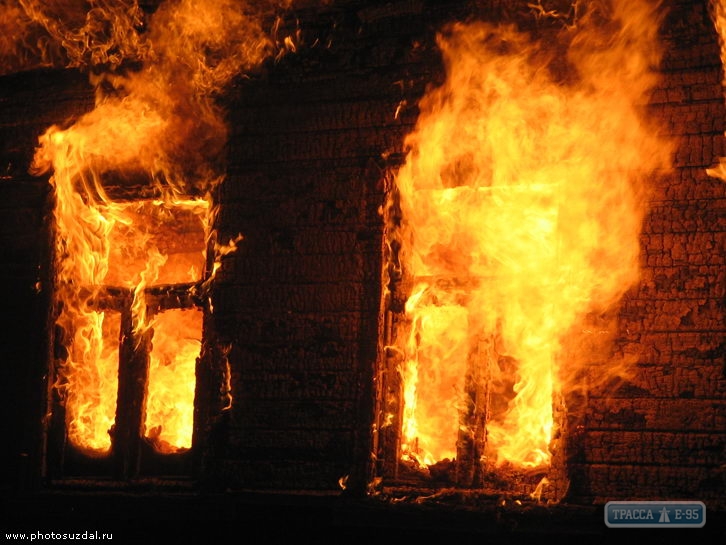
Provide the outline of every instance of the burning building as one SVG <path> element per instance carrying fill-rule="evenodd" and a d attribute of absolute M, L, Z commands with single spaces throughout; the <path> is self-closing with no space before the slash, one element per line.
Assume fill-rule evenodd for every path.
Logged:
<path fill-rule="evenodd" d="M 726 477 L 726 341 L 724 335 L 724 100 L 720 4 L 704 2 L 446 1 L 208 2 L 204 9 L 185 1 L 7 3 L 1 96 L 4 277 L 6 287 L 5 376 L 6 491 L 13 496 L 74 498 L 120 490 L 148 501 L 149 491 L 222 494 L 225 501 L 251 491 L 368 498 L 382 506 L 476 504 L 485 513 L 504 505 L 598 506 L 611 499 L 693 499 L 722 512 Z"/>

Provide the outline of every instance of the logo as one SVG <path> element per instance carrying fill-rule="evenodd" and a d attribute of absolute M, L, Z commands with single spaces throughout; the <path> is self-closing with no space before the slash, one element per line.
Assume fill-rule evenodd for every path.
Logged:
<path fill-rule="evenodd" d="M 704 526 L 706 521 L 706 508 L 704 503 L 700 501 L 610 501 L 605 506 L 604 516 L 606 526 L 613 528 L 700 528 Z"/>

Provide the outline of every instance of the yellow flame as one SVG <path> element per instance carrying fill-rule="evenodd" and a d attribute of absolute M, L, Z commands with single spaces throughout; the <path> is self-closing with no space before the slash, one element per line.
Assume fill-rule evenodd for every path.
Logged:
<path fill-rule="evenodd" d="M 201 350 L 202 312 L 197 310 L 170 310 L 155 316 L 151 324 L 154 331 L 148 382 L 149 390 L 146 403 L 145 436 L 152 439 L 160 452 L 173 452 L 181 448 L 189 448 L 192 444 L 196 362 Z"/>
<path fill-rule="evenodd" d="M 51 126 L 40 139 L 32 172 L 52 171 L 51 182 L 55 190 L 56 262 L 56 297 L 61 342 L 69 351 L 58 367 L 56 384 L 65 404 L 67 433 L 72 444 L 90 454 L 108 453 L 115 414 L 121 336 L 153 333 L 143 434 L 163 453 L 191 446 L 196 358 L 200 350 L 202 322 L 200 311 L 152 309 L 149 289 L 165 284 L 209 281 L 217 269 L 208 272 L 205 253 L 214 214 L 210 195 L 222 178 L 220 163 L 228 130 L 213 97 L 241 73 L 254 68 L 272 53 L 270 39 L 261 28 L 262 12 L 250 4 L 229 0 L 212 0 L 202 3 L 185 0 L 163 2 L 151 17 L 144 15 L 135 1 L 89 1 L 87 11 L 58 9 L 67 3 L 20 1 L 23 12 L 11 11 L 16 18 L 45 31 L 47 38 L 64 49 L 65 65 L 92 68 L 90 79 L 96 90 L 96 107 L 66 128 Z M 115 201 L 109 197 L 107 177 L 116 172 L 149 181 L 137 197 L 152 194 L 157 200 Z M 214 262 L 233 250 L 240 237 L 225 246 L 215 248 Z M 109 302 L 109 292 L 132 293 L 132 301 Z M 121 331 L 121 313 L 129 313 L 134 332 Z M 132 61 L 141 65 L 130 71 L 124 64 Z M 12 39 L 23 41 L 27 28 Z"/>
<path fill-rule="evenodd" d="M 407 138 L 408 156 L 396 179 L 404 223 L 399 232 L 402 258 L 414 285 L 405 311 L 410 323 L 406 347 L 402 455 L 429 463 L 456 456 L 457 435 L 475 433 L 459 420 L 464 408 L 473 404 L 487 413 L 486 454 L 489 461 L 523 467 L 548 465 L 553 427 L 553 396 L 573 385 L 567 381 L 586 363 L 582 354 L 561 352 L 564 337 L 583 324 L 587 313 L 613 308 L 638 277 L 639 235 L 643 214 L 644 178 L 655 169 L 669 167 L 670 148 L 645 121 L 642 105 L 655 81 L 659 58 L 657 6 L 622 0 L 595 6 L 573 28 L 559 33 L 553 48 L 511 28 L 478 23 L 452 25 L 438 37 L 447 73 L 445 83 L 421 99 L 421 112 L 415 131 Z M 466 376 L 480 381 L 479 387 L 466 386 Z"/>

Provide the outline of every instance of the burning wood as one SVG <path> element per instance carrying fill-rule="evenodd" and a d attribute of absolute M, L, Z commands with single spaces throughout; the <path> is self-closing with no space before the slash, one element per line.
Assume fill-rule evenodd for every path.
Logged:
<path fill-rule="evenodd" d="M 72 445 L 88 454 L 103 455 L 113 448 L 122 461 L 119 473 L 128 476 L 141 433 L 163 454 L 189 448 L 192 440 L 196 361 L 200 354 L 204 313 L 189 306 L 211 310 L 207 288 L 222 255 L 234 250 L 235 244 L 216 246 L 212 232 L 215 212 L 211 196 L 221 180 L 221 158 L 228 131 L 213 97 L 236 76 L 258 65 L 272 53 L 272 44 L 250 7 L 231 0 L 208 2 L 203 6 L 184 0 L 163 3 L 147 17 L 135 2 L 95 5 L 85 14 L 27 0 L 11 12 L 26 24 L 18 32 L 45 32 L 64 54 L 37 58 L 41 64 L 64 61 L 66 65 L 88 68 L 97 91 L 96 107 L 66 128 L 52 126 L 42 137 L 33 168 L 36 174 L 51 171 L 55 197 L 57 322 L 65 355 L 57 362 L 55 387 L 65 406 L 67 435 Z M 128 190 L 110 190 L 108 179 L 138 181 L 139 176 L 147 182 Z M 22 51 L 8 46 L 1 52 L 5 57 Z M 112 199 L 108 192 L 125 195 L 123 201 Z M 20 44 L 24 36 L 14 36 Z"/>
<path fill-rule="evenodd" d="M 573 25 L 550 37 L 552 42 L 536 41 L 513 28 L 479 23 L 451 25 L 438 37 L 447 72 L 446 82 L 423 97 L 416 130 L 407 138 L 408 157 L 395 179 L 402 221 L 392 234 L 410 291 L 397 347 L 405 356 L 400 367 L 403 393 L 401 457 L 433 467 L 436 462 L 470 456 L 465 445 L 474 443 L 473 459 L 481 472 L 506 467 L 535 470 L 549 467 L 558 424 L 552 415 L 557 400 L 579 386 L 575 379 L 590 362 L 575 340 L 587 342 L 588 315 L 608 312 L 638 279 L 639 236 L 649 173 L 669 167 L 671 147 L 647 121 L 641 107 L 655 83 L 660 51 L 657 38 L 660 17 L 657 7 L 647 2 L 615 1 L 591 6 Z M 614 377 L 622 370 L 615 364 L 605 373 Z"/>
<path fill-rule="evenodd" d="M 201 64 L 159 42 L 157 25 L 168 26 L 193 45 L 197 18 L 175 26 L 168 16 L 189 2 L 145 1 L 140 18 L 93 35 L 91 28 L 111 19 L 100 11 L 78 18 L 74 11 L 50 32 L 74 30 L 68 47 L 82 43 L 85 23 L 95 54 L 75 55 L 54 43 L 53 66 L 75 66 L 91 72 L 98 87 L 98 109 L 70 122 L 63 118 L 89 103 L 72 74 L 54 70 L 7 77 L 3 183 L 34 215 L 9 204 L 6 232 L 24 259 L 16 285 L 39 290 L 15 300 L 51 303 L 45 268 L 45 251 L 25 227 L 40 215 L 39 185 L 25 178 L 27 135 L 48 117 L 61 124 L 47 134 L 36 164 L 54 174 L 57 222 L 55 313 L 52 412 L 41 427 L 39 411 L 23 419 L 38 426 L 36 455 L 12 434 L 14 456 L 30 454 L 51 479 L 108 474 L 119 451 L 118 475 L 129 476 L 140 449 L 142 475 L 161 475 L 197 459 L 200 479 L 228 488 L 320 488 L 346 474 L 348 491 L 360 491 L 373 473 L 372 487 L 412 484 L 418 489 L 472 486 L 486 494 L 547 500 L 562 488 L 557 476 L 564 463 L 576 498 L 599 502 L 611 494 L 657 496 L 684 492 L 716 496 L 721 482 L 719 451 L 723 367 L 720 355 L 721 182 L 707 179 L 703 170 L 722 146 L 721 72 L 703 3 L 671 2 L 659 38 L 670 44 L 656 90 L 651 71 L 661 61 L 648 54 L 661 9 L 653 4 L 646 31 L 630 6 L 597 1 L 415 2 L 338 2 L 328 12 L 305 2 L 296 39 L 275 35 L 271 41 L 297 57 L 268 63 L 269 76 L 242 82 L 224 100 L 234 107 L 234 139 L 225 158 L 223 126 L 209 83 L 225 79 L 215 33 L 207 33 Z M 403 158 L 401 142 L 421 111 L 421 121 L 408 141 L 410 153 L 398 180 L 400 228 L 390 242 L 402 265 L 391 264 L 391 311 L 379 317 L 381 224 L 376 212 L 393 178 L 381 180 L 381 155 L 388 165 Z M 652 168 L 666 167 L 671 150 L 656 139 L 645 112 L 669 124 L 669 133 L 685 136 L 674 157 L 680 169 L 672 175 L 654 175 L 655 195 L 638 245 L 637 236 Z M 472 20 L 472 13 L 510 15 L 535 35 L 481 23 L 444 25 L 436 53 L 431 32 L 443 20 Z M 43 340 L 16 358 L 36 366 L 8 365 L 22 378 L 42 376 Z M 633 376 L 616 395 L 591 381 L 595 374 L 617 375 L 636 359 Z M 229 160 L 218 226 L 229 246 L 216 243 L 214 190 Z M 245 233 L 242 252 L 213 278 L 237 231 Z M 373 367 L 380 332 L 390 333 L 386 363 Z M 618 311 L 619 297 L 635 279 L 638 251 L 643 277 Z M 126 27 L 136 34 L 126 49 L 107 47 Z M 444 82 L 419 107 L 414 106 L 427 82 Z M 105 1 L 65 1 L 65 6 L 101 6 Z M 87 263 L 70 261 L 88 248 Z M 46 95 L 60 90 L 57 107 Z M 236 17 L 248 7 L 235 1 Z M 248 50 L 268 50 L 268 40 Z M 438 72 L 443 57 L 448 75 Z"/>

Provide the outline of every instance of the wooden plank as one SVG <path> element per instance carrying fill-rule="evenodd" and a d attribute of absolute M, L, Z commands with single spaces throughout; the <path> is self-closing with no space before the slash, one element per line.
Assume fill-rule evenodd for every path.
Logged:
<path fill-rule="evenodd" d="M 149 365 L 149 356 L 151 345 L 150 333 L 136 335 L 133 331 L 131 299 L 127 299 L 125 310 L 122 314 L 121 331 L 121 342 L 119 358 L 119 373 L 116 418 L 112 435 L 112 453 L 115 463 L 114 476 L 120 480 L 126 480 L 134 478 L 138 475 L 139 469 Z"/>
<path fill-rule="evenodd" d="M 643 233 L 648 235 L 653 234 L 685 234 L 700 231 L 721 231 L 726 230 L 726 225 L 723 220 L 726 213 L 726 198 L 716 196 L 712 198 L 706 198 L 683 200 L 666 199 L 651 203 L 648 214 L 645 219 Z"/>
<path fill-rule="evenodd" d="M 235 324 L 239 337 L 245 340 L 248 346 L 254 344 L 264 347 L 291 347 L 302 346 L 329 345 L 330 351 L 337 347 L 339 351 L 348 343 L 354 342 L 359 338 L 361 317 L 359 313 L 347 312 L 318 314 L 314 313 L 295 313 L 281 312 L 276 309 L 262 309 L 254 315 L 245 314 L 237 319 Z M 256 369 L 252 366 L 244 359 L 244 369 Z"/>
<path fill-rule="evenodd" d="M 309 313 L 318 312 L 323 316 L 329 313 L 337 313 L 367 311 L 377 311 L 377 301 L 363 300 L 363 287 L 360 283 L 344 282 L 330 282 L 328 283 L 307 285 L 301 284 L 269 284 L 243 285 L 218 287 L 215 291 L 214 308 L 220 312 L 242 312 L 253 313 L 258 309 L 266 309 L 275 308 L 285 312 Z"/>
<path fill-rule="evenodd" d="M 248 429 L 237 430 L 230 435 L 232 439 L 227 450 L 230 456 L 240 460 L 254 462 L 284 460 L 294 460 L 300 462 L 319 462 L 325 460 L 343 463 L 351 459 L 354 445 L 354 435 L 351 429 L 335 430 L 307 430 L 303 432 L 299 430 L 265 430 Z"/>
<path fill-rule="evenodd" d="M 234 489 L 283 490 L 334 490 L 341 491 L 340 481 L 348 475 L 350 470 L 348 464 L 342 461 L 323 460 L 319 461 L 280 460 L 266 461 L 251 461 L 231 459 L 227 458 L 210 461 L 205 480 L 210 486 L 218 485 L 224 490 Z"/>
<path fill-rule="evenodd" d="M 619 398 L 644 398 L 719 399 L 725 395 L 726 389 L 723 378 L 722 364 L 716 361 L 716 365 L 685 368 L 673 367 L 669 364 L 655 365 L 638 365 L 632 376 L 620 384 L 618 389 L 613 390 L 611 386 L 603 384 L 590 390 L 590 395 L 598 397 L 609 396 Z"/>
<path fill-rule="evenodd" d="M 284 101 L 286 97 L 281 96 L 279 106 L 273 110 L 261 108 L 256 104 L 247 102 L 240 108 L 235 109 L 232 116 L 240 135 L 248 134 L 249 128 L 261 134 L 278 133 L 298 134 L 300 138 L 307 138 L 312 133 L 340 130 L 353 128 L 364 129 L 382 127 L 402 124 L 396 113 L 404 98 L 398 93 L 390 93 L 377 99 L 369 98 L 353 101 L 343 97 L 320 103 L 302 103 L 297 100 Z"/>
<path fill-rule="evenodd" d="M 316 371 L 327 372 L 344 372 L 350 370 L 356 361 L 357 344 L 353 341 L 346 341 L 332 351 L 321 345 L 317 347 L 304 344 L 293 344 L 289 345 L 282 343 L 273 345 L 265 344 L 251 345 L 244 341 L 239 341 L 243 346 L 235 347 L 230 357 L 233 367 L 233 373 L 243 363 L 245 370 L 249 370 L 254 372 L 274 369 L 277 373 L 292 372 Z M 226 333 L 227 329 L 219 330 L 222 334 Z M 239 382 L 238 387 L 244 388 L 243 383 Z"/>
<path fill-rule="evenodd" d="M 722 432 L 726 427 L 726 398 L 707 400 L 699 399 L 639 398 L 628 399 L 613 398 L 595 399 L 591 398 L 586 413 L 584 423 L 586 432 L 612 430 L 635 431 L 715 432 Z"/>
<path fill-rule="evenodd" d="M 243 137 L 238 138 L 229 143 L 236 160 L 258 165 L 279 164 L 289 160 L 343 158 L 363 158 L 379 156 L 384 151 L 395 153 L 404 152 L 403 143 L 404 138 L 410 131 L 410 127 L 395 125 L 388 127 L 378 127 L 366 129 L 353 128 L 336 131 L 321 132 L 304 135 L 285 133 L 271 135 L 248 133 Z"/>
<path fill-rule="evenodd" d="M 340 259 L 340 254 L 309 254 L 290 256 L 272 255 L 263 260 L 258 257 L 246 254 L 235 259 L 235 271 L 242 280 L 249 281 L 289 283 L 296 281 L 302 283 L 326 283 L 333 279 L 342 282 L 352 282 L 360 279 L 363 267 L 361 254 L 350 255 L 345 259 Z"/>
<path fill-rule="evenodd" d="M 649 267 L 706 266 L 726 263 L 726 255 L 723 251 L 726 246 L 726 233 L 722 224 L 717 228 L 717 216 L 713 215 L 714 222 L 712 230 L 708 231 L 685 233 L 670 233 L 643 235 L 641 239 L 641 244 L 644 250 L 645 265 Z"/>
<path fill-rule="evenodd" d="M 234 392 L 237 396 L 233 401 L 230 426 L 243 430 L 247 428 L 255 428 L 273 430 L 303 429 L 312 430 L 338 429 L 349 426 L 354 421 L 355 403 L 351 400 L 300 399 L 296 400 L 278 399 L 249 400 L 243 397 L 242 393 Z"/>
<path fill-rule="evenodd" d="M 679 499 L 700 500 L 705 502 L 709 509 L 722 509 L 726 507 L 724 471 L 717 467 L 702 467 L 647 465 L 615 465 L 605 464 L 579 465 L 571 466 L 570 471 L 572 477 L 570 494 L 572 499 L 600 504 L 613 500 L 624 500 L 653 499 L 660 500 Z"/>
<path fill-rule="evenodd" d="M 721 399 L 726 396 L 726 383 L 723 372 L 723 360 L 719 353 L 719 345 L 715 345 L 713 349 L 700 352 L 700 356 L 687 350 L 682 354 L 661 355 L 657 361 L 652 363 L 648 360 L 649 351 L 644 351 L 641 357 L 642 363 L 632 366 L 628 377 L 618 377 L 619 389 L 613 389 L 616 382 L 602 383 L 589 388 L 589 395 L 596 398 L 610 397 L 619 398 L 642 398 Z M 667 341 L 668 337 L 663 335 L 662 340 Z"/>
<path fill-rule="evenodd" d="M 351 362 L 349 372 L 333 371 L 322 371 L 311 369 L 295 372 L 278 371 L 274 367 L 274 362 L 270 362 L 269 368 L 255 373 L 247 372 L 235 374 L 235 379 L 232 385 L 234 390 L 243 392 L 251 400 L 272 400 L 276 399 L 295 400 L 307 399 L 326 400 L 347 400 L 355 398 L 359 384 Z"/>
<path fill-rule="evenodd" d="M 719 466 L 726 455 L 726 430 L 711 433 L 679 432 L 621 431 L 588 431 L 584 461 L 594 464 L 629 464 L 633 463 L 655 465 L 690 466 Z"/>

